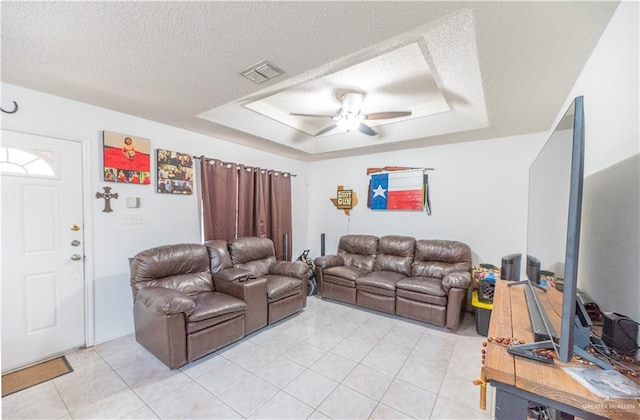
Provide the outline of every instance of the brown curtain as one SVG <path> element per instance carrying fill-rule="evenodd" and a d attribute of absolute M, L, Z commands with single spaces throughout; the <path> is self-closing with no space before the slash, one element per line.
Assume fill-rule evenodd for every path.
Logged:
<path fill-rule="evenodd" d="M 238 171 L 235 165 L 222 162 L 218 160 L 201 158 L 201 178 L 203 210 L 204 240 L 222 239 L 227 241 L 236 238 L 237 197 Z"/>
<path fill-rule="evenodd" d="M 283 235 L 287 234 L 287 259 L 291 261 L 292 253 L 291 174 L 210 160 L 205 164 L 205 159 L 201 159 L 204 221 L 205 239 L 223 239 L 228 240 L 238 237 L 256 236 L 270 238 L 273 242 L 278 260 L 284 259 L 283 244 Z"/>
<path fill-rule="evenodd" d="M 268 191 L 269 201 L 269 223 L 271 238 L 274 243 L 277 258 L 280 260 L 285 259 L 292 260 L 292 212 L 291 208 L 292 204 L 291 195 L 291 177 L 289 173 L 273 172 L 269 174 L 269 187 Z M 286 245 L 287 255 L 283 254 L 284 235 L 287 235 Z"/>

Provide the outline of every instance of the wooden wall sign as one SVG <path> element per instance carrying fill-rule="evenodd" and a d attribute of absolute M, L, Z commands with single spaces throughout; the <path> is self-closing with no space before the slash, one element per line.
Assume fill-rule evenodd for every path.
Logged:
<path fill-rule="evenodd" d="M 352 190 L 345 190 L 343 186 L 339 185 L 337 188 L 336 198 L 330 198 L 331 201 L 337 209 L 344 211 L 346 215 L 350 215 L 350 210 L 357 205 L 358 201 L 356 192 Z"/>

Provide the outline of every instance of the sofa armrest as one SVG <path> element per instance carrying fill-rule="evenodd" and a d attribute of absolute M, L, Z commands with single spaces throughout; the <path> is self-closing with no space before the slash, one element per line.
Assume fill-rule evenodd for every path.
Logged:
<path fill-rule="evenodd" d="M 195 307 L 195 302 L 187 296 L 175 290 L 161 287 L 145 287 L 138 291 L 136 300 L 150 311 L 160 314 L 169 315 L 174 314 L 185 313 L 189 314 Z"/>
<path fill-rule="evenodd" d="M 218 288 L 218 282 L 229 282 L 238 281 L 243 282 L 251 278 L 255 278 L 255 275 L 250 271 L 245 269 L 239 268 L 230 268 L 221 271 L 217 273 L 213 273 L 213 278 L 216 289 Z"/>
<path fill-rule="evenodd" d="M 269 274 L 279 275 L 301 279 L 307 274 L 309 270 L 309 266 L 302 262 L 296 262 L 278 261 L 271 264 L 269 268 Z"/>
<path fill-rule="evenodd" d="M 321 256 L 314 259 L 314 263 L 316 267 L 321 267 L 319 268 L 325 269 L 337 266 L 344 266 L 344 260 L 341 256 L 335 255 L 324 255 L 326 256 Z"/>
<path fill-rule="evenodd" d="M 467 289 L 471 282 L 471 273 L 467 271 L 455 271 L 447 274 L 443 277 L 442 284 L 443 289 L 448 293 L 451 288 Z"/>

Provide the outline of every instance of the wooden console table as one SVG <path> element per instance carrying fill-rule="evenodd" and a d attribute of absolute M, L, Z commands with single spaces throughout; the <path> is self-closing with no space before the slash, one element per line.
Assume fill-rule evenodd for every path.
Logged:
<path fill-rule="evenodd" d="M 519 357 L 515 357 L 506 352 L 506 348 L 496 343 L 489 343 L 486 348 L 486 357 L 482 372 L 482 377 L 496 386 L 496 419 L 526 419 L 529 401 L 552 408 L 563 413 L 562 417 L 576 416 L 585 419 L 636 419 L 640 418 L 640 402 L 632 399 L 606 399 L 596 396 L 561 369 L 561 367 L 584 367 L 575 363 L 564 363 L 557 361 L 552 365 L 542 363 Z M 498 337 L 516 337 L 530 343 L 533 340 L 523 286 L 508 287 L 509 282 L 497 280 L 489 331 L 489 336 Z M 541 300 L 555 329 L 560 332 L 561 294 L 551 287 Z"/>

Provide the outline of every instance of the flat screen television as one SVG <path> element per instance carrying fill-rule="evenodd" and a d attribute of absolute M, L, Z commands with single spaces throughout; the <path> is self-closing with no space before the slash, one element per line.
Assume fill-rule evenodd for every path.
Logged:
<path fill-rule="evenodd" d="M 575 98 L 530 167 L 529 172 L 529 181 L 526 273 L 529 287 L 535 292 L 526 294 L 531 318 L 533 318 L 532 309 L 538 308 L 544 320 L 547 344 L 555 350 L 560 361 L 569 362 L 576 350 L 582 355 L 582 349 L 574 346 L 576 339 L 575 334 L 585 335 L 588 344 L 590 321 L 577 294 L 578 270 L 584 163 L 584 113 L 583 96 Z M 554 273 L 556 279 L 562 281 L 562 307 L 560 331 L 555 331 L 548 321 L 549 317 L 539 301 L 539 291 L 535 291 L 540 280 L 540 271 Z M 585 337 L 580 336 L 578 341 L 584 343 Z M 530 298 L 539 302 L 529 302 Z"/>

